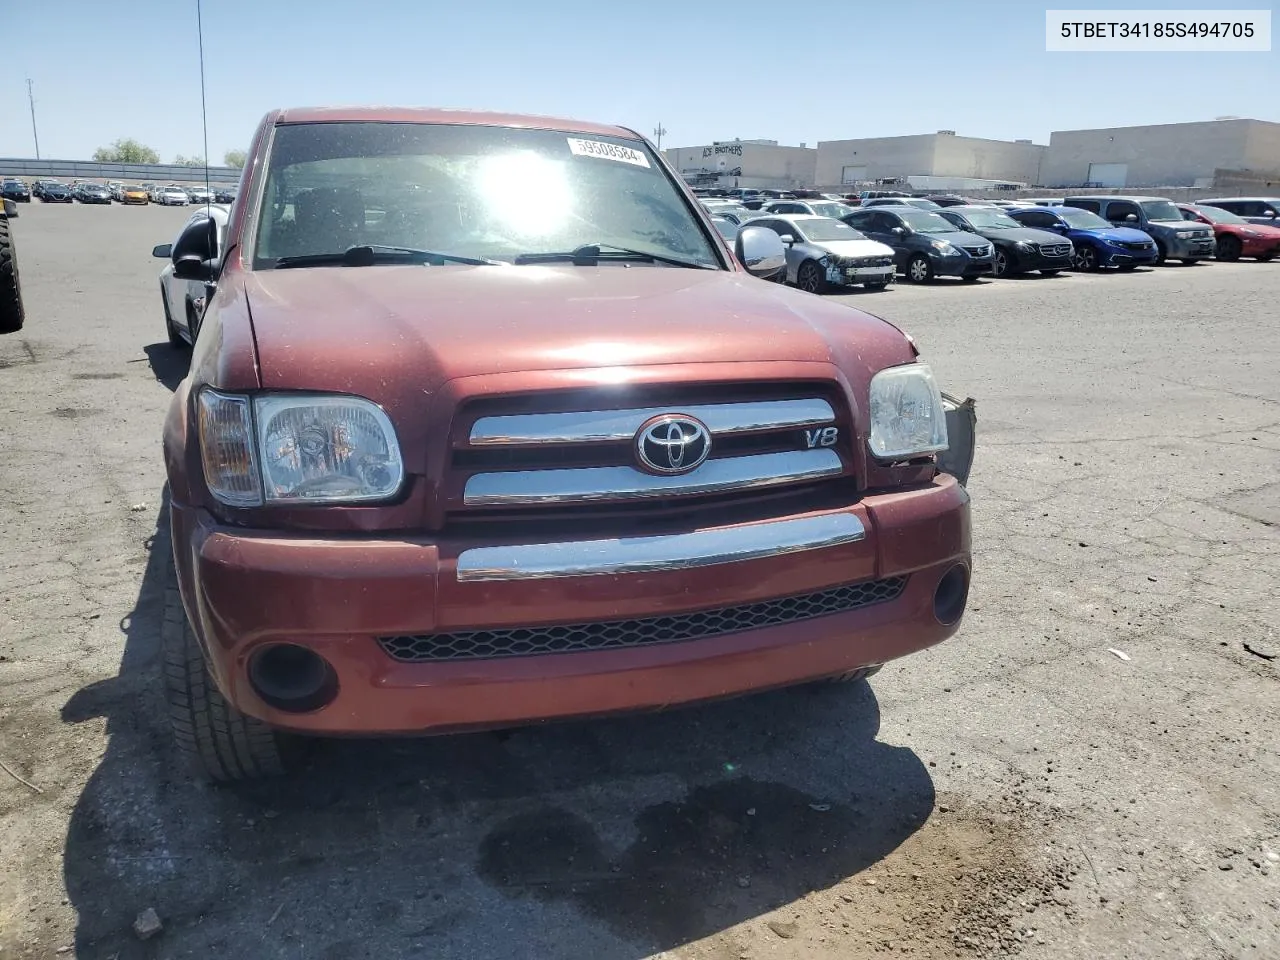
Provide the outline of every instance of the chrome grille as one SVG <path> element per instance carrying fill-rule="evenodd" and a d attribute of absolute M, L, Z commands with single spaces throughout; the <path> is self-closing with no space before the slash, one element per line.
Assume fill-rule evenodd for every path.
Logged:
<path fill-rule="evenodd" d="M 759 628 L 794 623 L 897 599 L 906 585 L 907 577 L 894 577 L 841 586 L 806 594 L 692 613 L 589 623 L 382 637 L 377 640 L 388 656 L 403 662 L 431 662 L 486 659 L 631 648 L 700 639 Z"/>
<path fill-rule="evenodd" d="M 889 256 L 868 256 L 866 257 L 847 257 L 841 259 L 840 264 L 844 266 L 857 268 L 866 267 L 887 267 L 893 265 L 893 257 Z"/>
<path fill-rule="evenodd" d="M 989 256 L 992 252 L 992 247 L 989 245 L 981 246 L 966 246 L 962 248 L 971 256 L 980 257 Z"/>
<path fill-rule="evenodd" d="M 635 502 L 669 497 L 722 495 L 814 482 L 840 475 L 846 470 L 839 448 L 848 449 L 848 438 L 839 438 L 834 403 L 819 396 L 796 396 L 720 403 L 656 403 L 608 409 L 570 409 L 481 415 L 469 424 L 463 419 L 453 442 L 452 463 L 459 474 L 449 495 L 455 507 L 474 509 Z M 651 421 L 666 414 L 698 420 L 711 440 L 706 461 L 686 472 L 660 473 L 640 464 L 636 449 L 637 434 Z M 539 399 L 525 398 L 525 410 Z M 489 414 L 495 404 L 489 403 L 482 412 Z"/>
<path fill-rule="evenodd" d="M 1062 243 L 1060 244 L 1039 244 L 1039 250 L 1042 255 L 1052 257 L 1067 257 L 1071 252 L 1071 244 Z"/>
<path fill-rule="evenodd" d="M 1148 251 L 1154 248 L 1154 243 L 1147 241 L 1126 242 L 1120 242 L 1120 247 L 1133 251 Z"/>

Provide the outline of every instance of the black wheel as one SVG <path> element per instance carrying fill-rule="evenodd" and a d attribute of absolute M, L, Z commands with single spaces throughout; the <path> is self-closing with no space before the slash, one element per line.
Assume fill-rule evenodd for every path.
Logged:
<path fill-rule="evenodd" d="M 1167 251 L 1162 241 L 1156 240 L 1157 254 L 1156 263 L 1162 265 L 1166 263 L 1167 259 Z"/>
<path fill-rule="evenodd" d="M 906 276 L 909 281 L 915 283 L 922 283 L 930 281 L 934 278 L 933 268 L 927 256 L 918 253 L 911 256 L 906 267 Z"/>
<path fill-rule="evenodd" d="M 214 781 L 240 781 L 280 775 L 286 771 L 288 739 L 261 721 L 242 714 L 229 704 L 218 690 L 208 673 L 202 651 L 187 619 L 177 586 L 167 589 L 162 630 L 162 664 L 165 695 L 171 728 L 180 753 L 203 775 Z"/>
<path fill-rule="evenodd" d="M 184 348 L 186 343 L 173 321 L 164 286 L 162 279 L 160 286 L 166 331 L 170 345 L 176 348 Z"/>
<path fill-rule="evenodd" d="M 1054 269 L 1048 270 L 1041 270 L 1040 273 L 1043 277 L 1053 277 L 1057 276 L 1060 272 L 1060 270 Z"/>
<path fill-rule="evenodd" d="M 816 294 L 824 292 L 828 286 L 821 267 L 815 261 L 805 261 L 798 270 L 796 284 L 799 289 Z"/>
<path fill-rule="evenodd" d="M 1097 271 L 1101 267 L 1096 249 L 1086 244 L 1078 244 L 1073 255 L 1073 262 L 1075 269 L 1090 272 Z"/>
<path fill-rule="evenodd" d="M 1022 272 L 1016 268 L 1015 261 L 1006 250 L 998 247 L 994 251 L 992 267 L 994 277 L 1005 277 L 1015 275 Z"/>
<path fill-rule="evenodd" d="M 0 217 L 0 332 L 15 332 L 23 327 L 25 317 L 20 285 L 18 266 L 10 224 L 6 218 Z"/>
<path fill-rule="evenodd" d="M 861 668 L 829 678 L 829 682 L 834 683 L 852 683 L 868 679 L 876 674 L 881 670 L 883 665 L 876 665 L 862 668 Z"/>
<path fill-rule="evenodd" d="M 889 281 L 883 281 L 867 282 L 863 284 L 864 288 L 869 291 L 884 291 L 889 285 Z"/>

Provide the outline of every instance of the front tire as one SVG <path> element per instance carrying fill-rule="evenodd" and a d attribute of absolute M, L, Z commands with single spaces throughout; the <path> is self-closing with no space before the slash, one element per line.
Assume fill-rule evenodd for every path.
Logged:
<path fill-rule="evenodd" d="M 1100 268 L 1100 262 L 1096 249 L 1086 244 L 1076 245 L 1075 253 L 1073 257 L 1075 269 L 1086 272 L 1097 272 Z"/>
<path fill-rule="evenodd" d="M 9 221 L 0 217 L 0 332 L 9 333 L 22 329 L 25 319 L 16 254 Z"/>
<path fill-rule="evenodd" d="M 166 331 L 170 345 L 176 349 L 181 349 L 185 347 L 186 343 L 181 336 L 174 323 L 162 279 L 160 286 Z"/>
<path fill-rule="evenodd" d="M 806 261 L 800 265 L 797 274 L 796 286 L 800 289 L 810 293 L 817 294 L 823 293 L 827 288 L 827 283 L 820 267 L 815 261 Z"/>
<path fill-rule="evenodd" d="M 1024 272 L 1016 268 L 1016 263 L 1007 251 L 997 247 L 994 253 L 992 264 L 993 275 L 997 278 L 1012 276 Z"/>
<path fill-rule="evenodd" d="M 934 270 L 927 256 L 917 253 L 911 257 L 907 264 L 905 273 L 909 282 L 916 283 L 924 283 L 934 280 Z"/>
<path fill-rule="evenodd" d="M 162 664 L 164 688 L 170 723 L 179 752 L 206 778 L 221 782 L 241 781 L 281 775 L 286 771 L 286 741 L 282 735 L 261 721 L 242 714 L 227 702 L 209 676 L 202 651 L 188 621 L 178 589 L 174 586 L 167 590 L 162 628 Z"/>
<path fill-rule="evenodd" d="M 1156 265 L 1164 265 L 1167 261 L 1167 250 L 1163 243 L 1157 240 L 1156 243 L 1157 252 Z"/>

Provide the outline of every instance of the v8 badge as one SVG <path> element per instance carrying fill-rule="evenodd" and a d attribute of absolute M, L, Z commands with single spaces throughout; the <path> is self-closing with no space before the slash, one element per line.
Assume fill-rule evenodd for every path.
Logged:
<path fill-rule="evenodd" d="M 838 439 L 838 427 L 829 426 L 805 431 L 806 448 L 811 449 L 822 447 L 830 447 L 835 445 Z"/>

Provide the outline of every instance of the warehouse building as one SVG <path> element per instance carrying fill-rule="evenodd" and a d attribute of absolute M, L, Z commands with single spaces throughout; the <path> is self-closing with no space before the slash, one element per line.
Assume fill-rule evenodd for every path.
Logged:
<path fill-rule="evenodd" d="M 802 144 L 798 147 L 782 146 L 773 140 L 734 140 L 714 142 L 708 145 L 674 148 L 663 151 L 667 160 L 686 181 L 696 187 L 791 189 L 813 186 L 817 151 Z"/>
<path fill-rule="evenodd" d="M 1052 132 L 1041 173 L 1041 183 L 1047 187 L 1091 186 L 1116 188 L 1167 186 L 1211 187 L 1224 171 L 1280 172 L 1280 123 L 1237 118 L 1199 122 Z"/>
<path fill-rule="evenodd" d="M 1027 140 L 1007 141 L 958 136 L 954 131 L 944 130 L 931 134 L 818 142 L 817 148 L 816 182 L 820 188 L 833 190 L 850 189 L 890 179 L 904 179 L 910 176 L 958 178 L 967 180 L 1032 184 L 1039 182 L 1040 167 L 1046 148 Z"/>

